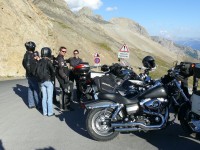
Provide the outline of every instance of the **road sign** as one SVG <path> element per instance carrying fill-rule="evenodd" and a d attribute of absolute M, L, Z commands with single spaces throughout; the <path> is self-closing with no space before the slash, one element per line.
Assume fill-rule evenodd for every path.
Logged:
<path fill-rule="evenodd" d="M 95 64 L 99 64 L 100 62 L 100 57 L 95 57 L 94 60 Z"/>
<path fill-rule="evenodd" d="M 94 57 L 100 57 L 98 53 L 96 53 L 95 52 Z"/>
<path fill-rule="evenodd" d="M 124 44 L 120 50 L 120 52 L 129 52 L 129 50 L 126 44 Z"/>
<path fill-rule="evenodd" d="M 129 58 L 129 50 L 126 44 L 125 43 L 119 51 L 118 54 L 118 58 Z"/>
<path fill-rule="evenodd" d="M 118 52 L 118 58 L 129 58 L 129 53 L 125 52 Z"/>

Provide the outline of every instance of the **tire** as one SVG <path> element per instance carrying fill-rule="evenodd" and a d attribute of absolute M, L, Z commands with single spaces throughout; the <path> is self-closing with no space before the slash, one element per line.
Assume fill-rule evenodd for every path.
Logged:
<path fill-rule="evenodd" d="M 86 127 L 89 134 L 94 140 L 101 141 L 108 141 L 113 139 L 120 133 L 115 131 L 110 127 L 110 122 L 108 120 L 111 117 L 113 109 L 107 109 L 105 113 L 105 109 L 99 108 L 98 109 L 94 109 L 89 112 L 86 119 Z M 105 123 L 105 118 L 106 120 L 106 125 L 102 125 L 102 123 Z"/>
<path fill-rule="evenodd" d="M 189 105 L 183 105 L 182 107 L 181 105 L 180 112 L 181 110 L 180 115 L 180 123 L 182 128 L 187 136 L 191 135 L 193 132 L 191 128 L 188 123 L 189 122 L 191 118 L 190 119 L 189 113 L 191 109 Z"/>

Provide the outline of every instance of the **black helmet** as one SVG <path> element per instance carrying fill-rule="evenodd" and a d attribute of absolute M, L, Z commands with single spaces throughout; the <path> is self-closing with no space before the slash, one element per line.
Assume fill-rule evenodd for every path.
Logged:
<path fill-rule="evenodd" d="M 101 65 L 101 71 L 105 72 L 108 71 L 109 71 L 109 67 L 107 65 L 103 65 L 102 67 Z"/>
<path fill-rule="evenodd" d="M 30 41 L 28 42 L 26 42 L 25 45 L 27 51 L 33 51 L 31 52 L 35 51 L 36 44 L 34 42 Z"/>
<path fill-rule="evenodd" d="M 142 62 L 144 67 L 149 68 L 147 69 L 151 69 L 155 67 L 155 61 L 153 57 L 151 56 L 147 56 L 143 58 Z"/>
<path fill-rule="evenodd" d="M 51 58 L 51 49 L 48 47 L 43 47 L 41 50 L 41 57 L 46 57 Z"/>
<path fill-rule="evenodd" d="M 34 57 L 38 56 L 39 58 L 39 52 L 38 51 L 34 51 L 33 55 L 34 53 Z"/>

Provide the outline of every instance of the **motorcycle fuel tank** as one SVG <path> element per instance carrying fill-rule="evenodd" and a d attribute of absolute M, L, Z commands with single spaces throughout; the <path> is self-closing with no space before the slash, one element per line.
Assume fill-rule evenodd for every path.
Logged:
<path fill-rule="evenodd" d="M 159 86 L 156 86 L 152 88 L 148 89 L 148 90 L 141 94 L 140 98 L 146 99 L 147 98 L 166 98 L 167 97 L 167 93 L 165 89 L 162 85 L 157 85 Z"/>

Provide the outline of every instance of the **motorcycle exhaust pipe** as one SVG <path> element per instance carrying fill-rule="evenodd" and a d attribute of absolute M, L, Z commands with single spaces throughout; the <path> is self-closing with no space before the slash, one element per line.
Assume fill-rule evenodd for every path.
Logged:
<path fill-rule="evenodd" d="M 156 130 L 161 129 L 161 128 L 164 124 L 166 119 L 167 119 L 168 114 L 168 110 L 167 108 L 165 115 L 165 117 L 163 117 L 163 115 L 157 113 L 145 111 L 144 112 L 149 114 L 154 115 L 161 117 L 161 121 L 162 120 L 161 124 L 157 125 L 146 125 L 142 123 L 136 122 L 120 123 L 111 123 L 111 127 L 115 128 L 116 132 L 118 130 L 125 130 L 123 131 L 128 130 L 126 131 L 133 129 L 134 132 L 135 128 L 133 127 L 138 126 L 139 126 L 138 131 L 139 129 L 139 128 L 143 130 Z M 131 127 L 129 128 L 123 128 L 124 127 Z M 121 128 L 117 128 L 117 127 L 121 127 Z"/>
<path fill-rule="evenodd" d="M 141 128 L 115 128 L 115 131 L 120 132 L 126 132 L 137 131 L 141 131 Z"/>

